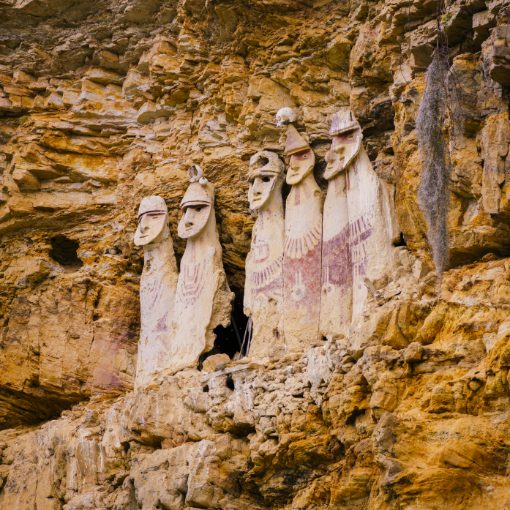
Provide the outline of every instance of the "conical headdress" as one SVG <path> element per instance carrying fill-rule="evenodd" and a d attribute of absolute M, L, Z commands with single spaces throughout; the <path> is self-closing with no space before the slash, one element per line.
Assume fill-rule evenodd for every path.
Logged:
<path fill-rule="evenodd" d="M 289 156 L 296 153 L 311 149 L 308 143 L 300 134 L 294 126 L 291 124 L 287 126 L 286 138 L 285 151 L 285 155 Z"/>
<path fill-rule="evenodd" d="M 156 196 L 147 196 L 149 197 L 144 197 L 140 203 L 138 211 L 138 218 L 144 214 L 151 212 L 162 212 L 167 213 L 168 211 L 167 206 L 165 201 L 162 197 Z"/>
<path fill-rule="evenodd" d="M 341 109 L 333 115 L 330 129 L 329 134 L 333 136 L 337 135 L 357 129 L 361 129 L 361 127 L 349 108 L 346 107 Z"/>

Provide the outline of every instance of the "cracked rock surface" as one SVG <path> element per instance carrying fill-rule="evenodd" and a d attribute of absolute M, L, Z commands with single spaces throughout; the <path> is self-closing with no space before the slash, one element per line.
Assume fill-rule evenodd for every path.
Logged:
<path fill-rule="evenodd" d="M 435 0 L 254 0 L 248 3 L 235 0 L 0 0 L 0 503 L 0 508 L 16 510 L 183 509 L 472 509 L 509 507 L 510 230 L 509 9 L 507 0 L 451 0 L 442 19 L 449 44 L 454 87 L 449 100 L 459 122 L 449 143 L 452 168 L 448 217 L 450 267 L 439 282 L 434 278 L 424 219 L 416 200 L 422 167 L 414 125 L 436 39 Z M 283 143 L 273 117 L 283 105 L 299 111 L 298 129 L 307 135 L 316 156 L 315 176 L 325 192 L 323 176 L 331 115 L 340 107 L 349 105 L 363 128 L 363 143 L 379 177 L 396 186 L 395 205 L 402 234 L 395 271 L 384 281 L 371 282 L 369 307 L 363 325 L 348 338 L 262 365 L 242 359 L 169 375 L 136 392 L 132 390 L 139 330 L 138 289 L 143 254 L 131 244 L 137 207 L 142 196 L 156 194 L 166 198 L 177 257 L 183 256 L 184 243 L 177 238 L 178 204 L 187 185 L 187 168 L 197 162 L 216 187 L 216 212 L 228 281 L 240 299 L 253 222 L 246 199 L 249 157 L 264 148 L 283 156 Z"/>

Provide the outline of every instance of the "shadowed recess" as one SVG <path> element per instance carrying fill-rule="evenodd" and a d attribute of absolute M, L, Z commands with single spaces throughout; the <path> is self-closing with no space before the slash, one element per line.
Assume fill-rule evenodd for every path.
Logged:
<path fill-rule="evenodd" d="M 50 239 L 51 247 L 49 254 L 51 258 L 63 266 L 80 268 L 84 263 L 78 258 L 77 251 L 80 245 L 77 241 L 70 239 L 65 236 L 59 235 Z"/>

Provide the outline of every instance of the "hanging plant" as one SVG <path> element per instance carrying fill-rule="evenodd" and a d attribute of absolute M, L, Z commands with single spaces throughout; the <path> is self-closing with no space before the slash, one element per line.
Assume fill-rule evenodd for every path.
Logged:
<path fill-rule="evenodd" d="M 442 2 L 438 2 L 437 31 L 437 43 L 432 60 L 426 72 L 426 82 L 425 89 L 418 113 L 416 125 L 418 144 L 422 159 L 422 170 L 420 184 L 418 190 L 418 202 L 427 222 L 428 230 L 427 235 L 437 275 L 442 275 L 448 264 L 448 232 L 447 219 L 449 196 L 449 186 L 451 169 L 449 156 L 447 127 L 448 123 L 448 80 L 449 68 L 447 40 L 442 26 L 443 6 Z"/>

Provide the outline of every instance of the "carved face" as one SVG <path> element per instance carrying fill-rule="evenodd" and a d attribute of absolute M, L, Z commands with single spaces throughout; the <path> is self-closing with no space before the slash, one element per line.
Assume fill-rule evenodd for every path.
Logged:
<path fill-rule="evenodd" d="M 284 165 L 275 152 L 264 150 L 253 155 L 250 160 L 249 181 L 249 187 L 248 196 L 250 208 L 253 212 L 262 209 L 267 203 L 277 185 L 279 190 L 281 184 L 284 172 Z"/>
<path fill-rule="evenodd" d="M 248 194 L 249 206 L 252 211 L 261 209 L 267 202 L 275 185 L 277 178 L 275 175 L 258 175 L 250 180 L 250 184 Z"/>
<path fill-rule="evenodd" d="M 211 204 L 194 204 L 192 203 L 183 205 L 183 215 L 178 226 L 178 234 L 180 238 L 187 239 L 192 238 L 198 235 L 205 227 L 211 213 Z"/>
<path fill-rule="evenodd" d="M 310 148 L 290 155 L 289 165 L 286 177 L 287 184 L 292 185 L 297 184 L 303 180 L 313 169 L 315 162 L 315 157 L 314 153 Z"/>
<path fill-rule="evenodd" d="M 167 213 L 163 211 L 150 211 L 140 215 L 138 219 L 138 225 L 134 237 L 134 244 L 137 246 L 144 246 L 160 240 L 159 238 L 163 231 L 164 231 L 167 224 Z"/>
<path fill-rule="evenodd" d="M 324 179 L 330 179 L 335 176 L 340 172 L 347 168 L 347 167 L 358 153 L 361 145 L 361 134 L 360 130 L 356 129 L 348 132 L 333 136 L 331 148 L 327 153 L 325 158 L 327 165 L 324 174 Z"/>

